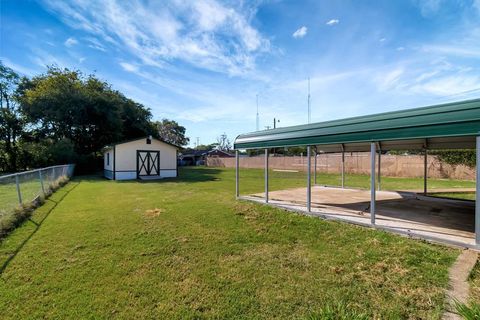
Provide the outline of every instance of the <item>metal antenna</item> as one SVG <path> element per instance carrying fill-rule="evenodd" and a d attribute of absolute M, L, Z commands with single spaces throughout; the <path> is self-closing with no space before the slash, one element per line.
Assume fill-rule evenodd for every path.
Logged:
<path fill-rule="evenodd" d="M 258 93 L 256 96 L 256 131 L 259 131 L 259 114 L 258 99 Z"/>
<path fill-rule="evenodd" d="M 310 124 L 311 120 L 311 107 L 310 102 L 311 98 L 310 93 L 310 77 L 308 77 L 308 98 L 307 102 L 308 108 L 308 124 Z"/>

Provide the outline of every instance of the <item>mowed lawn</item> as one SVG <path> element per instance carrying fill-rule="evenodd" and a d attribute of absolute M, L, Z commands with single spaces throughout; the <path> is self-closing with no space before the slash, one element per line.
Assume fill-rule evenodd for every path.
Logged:
<path fill-rule="evenodd" d="M 444 291 L 448 282 L 448 269 L 458 255 L 459 250 L 408 239 L 383 232 L 299 215 L 261 205 L 234 200 L 234 171 L 229 169 L 194 168 L 180 170 L 180 178 L 153 182 L 113 182 L 99 178 L 79 177 L 60 190 L 25 224 L 0 244 L 0 258 L 3 263 L 25 238 L 32 235 L 0 276 L 0 313 L 4 319 L 33 318 L 154 318 L 158 319 L 237 318 L 252 319 L 265 318 L 323 319 L 330 312 L 349 319 L 356 315 L 386 319 L 409 318 L 440 318 L 444 308 Z M 258 192 L 263 190 L 261 170 L 243 170 L 241 177 L 242 193 Z M 271 189 L 300 186 L 301 178 L 271 180 Z M 32 236 L 36 224 L 41 222 L 55 201 L 59 203 Z"/>

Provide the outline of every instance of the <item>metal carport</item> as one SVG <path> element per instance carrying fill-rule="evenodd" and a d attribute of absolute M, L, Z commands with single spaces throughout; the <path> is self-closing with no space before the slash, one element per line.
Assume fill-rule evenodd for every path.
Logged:
<path fill-rule="evenodd" d="M 371 225 L 375 227 L 376 159 L 377 150 L 385 151 L 390 150 L 424 150 L 426 156 L 428 149 L 476 149 L 477 164 L 480 158 L 480 99 L 475 99 L 425 107 L 331 121 L 261 131 L 239 135 L 235 140 L 234 147 L 236 154 L 236 196 L 239 197 L 239 149 L 265 149 L 265 201 L 268 202 L 268 153 L 270 148 L 296 146 L 306 146 L 308 162 L 307 187 L 307 210 L 311 211 L 311 152 L 313 147 L 324 152 L 335 152 L 370 151 L 371 155 L 370 209 Z M 477 184 L 475 215 L 475 245 L 480 248 L 480 219 L 479 184 Z M 479 170 L 477 170 L 475 181 L 479 181 Z"/>

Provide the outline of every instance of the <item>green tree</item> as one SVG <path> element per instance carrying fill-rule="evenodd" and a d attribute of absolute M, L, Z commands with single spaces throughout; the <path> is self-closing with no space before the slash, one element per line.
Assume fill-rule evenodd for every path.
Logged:
<path fill-rule="evenodd" d="M 21 105 L 21 110 L 30 124 L 31 129 L 28 135 L 31 143 L 39 143 L 43 141 L 52 141 L 47 147 L 47 152 L 51 152 L 63 140 L 61 149 L 71 156 L 78 155 L 77 161 L 82 165 L 81 158 L 86 163 L 97 162 L 91 159 L 97 157 L 102 147 L 111 143 L 153 134 L 154 130 L 151 120 L 151 112 L 142 105 L 127 98 L 119 92 L 112 89 L 110 85 L 92 75 L 84 76 L 80 71 L 50 67 L 46 73 L 31 79 L 24 79 L 20 86 L 19 94 Z M 50 154 L 43 158 L 56 162 L 61 161 Z M 65 149 L 67 145 L 73 145 L 73 150 Z"/>
<path fill-rule="evenodd" d="M 476 154 L 475 150 L 438 150 L 430 152 L 430 153 L 437 156 L 439 160 L 446 163 L 454 166 L 459 165 L 465 165 L 475 169 L 476 163 Z"/>
<path fill-rule="evenodd" d="M 158 133 L 158 137 L 164 141 L 178 146 L 184 146 L 188 144 L 189 138 L 185 136 L 186 131 L 185 127 L 179 125 L 176 121 L 167 119 L 163 119 L 160 121 L 158 121 L 154 124 L 156 128 Z"/>
<path fill-rule="evenodd" d="M 207 145 L 201 144 L 195 147 L 196 150 L 200 150 L 204 151 L 202 150 L 209 151 L 215 149 L 217 147 L 217 143 L 212 143 Z"/>
<path fill-rule="evenodd" d="M 0 61 L 0 164 L 2 171 L 17 171 L 17 166 L 18 142 L 24 128 L 25 123 L 21 115 L 16 98 L 17 89 L 20 82 L 20 76 L 11 69 L 7 67 Z"/>

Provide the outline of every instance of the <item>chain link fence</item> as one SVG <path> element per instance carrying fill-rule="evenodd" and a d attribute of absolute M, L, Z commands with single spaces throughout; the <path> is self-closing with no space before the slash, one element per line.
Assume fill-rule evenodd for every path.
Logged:
<path fill-rule="evenodd" d="M 0 176 L 0 219 L 5 215 L 12 213 L 17 208 L 29 205 L 48 195 L 57 188 L 61 181 L 69 178 L 73 176 L 75 164 L 48 167 L 19 173 Z"/>

